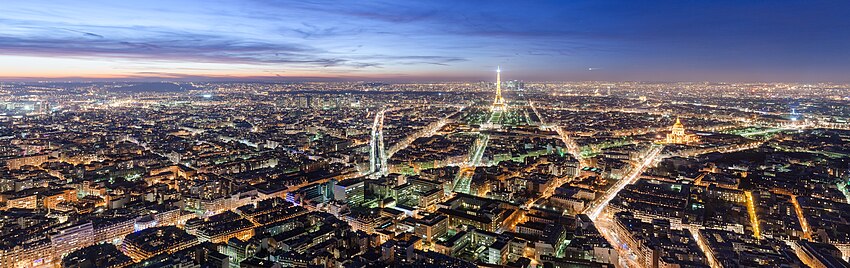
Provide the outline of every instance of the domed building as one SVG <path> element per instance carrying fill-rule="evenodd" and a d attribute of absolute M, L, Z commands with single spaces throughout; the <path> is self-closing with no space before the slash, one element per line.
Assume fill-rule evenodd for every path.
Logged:
<path fill-rule="evenodd" d="M 685 131 L 684 125 L 681 123 L 680 118 L 677 117 L 675 124 L 671 127 L 671 133 L 667 134 L 665 141 L 665 143 L 672 144 L 687 144 L 699 142 L 699 137 L 695 135 L 691 134 L 686 134 Z"/>

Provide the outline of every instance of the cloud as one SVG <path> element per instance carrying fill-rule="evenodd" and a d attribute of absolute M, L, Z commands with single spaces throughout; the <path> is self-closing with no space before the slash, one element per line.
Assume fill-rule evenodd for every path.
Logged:
<path fill-rule="evenodd" d="M 224 63 L 269 64 L 290 63 L 317 66 L 335 66 L 347 64 L 348 60 L 331 57 L 322 57 L 326 52 L 303 44 L 273 43 L 240 39 L 223 36 L 178 32 L 162 32 L 142 38 L 115 39 L 84 31 L 83 36 L 96 38 L 81 38 L 70 36 L 44 36 L 24 37 L 0 36 L 0 54 L 75 57 L 110 57 L 136 59 Z"/>
<path fill-rule="evenodd" d="M 103 38 L 103 36 L 92 33 L 91 33 L 85 32 L 87 33 L 82 33 L 86 36 L 90 37 Z"/>
<path fill-rule="evenodd" d="M 847 4 L 820 0 L 800 1 L 790 0 L 775 4 L 723 0 L 706 2 L 692 1 L 667 1 L 648 3 L 629 1 L 503 1 L 499 0 L 429 1 L 365 0 L 353 2 L 314 0 L 221 0 L 203 6 L 192 0 L 108 1 L 34 1 L 13 1 L 0 7 L 0 54 L 61 58 L 129 59 L 132 64 L 145 65 L 136 69 L 123 66 L 120 70 L 162 70 L 163 63 L 234 63 L 234 68 L 244 72 L 257 69 L 296 69 L 302 73 L 389 75 L 400 70 L 409 74 L 462 73 L 468 75 L 486 66 L 509 63 L 523 75 L 551 76 L 561 80 L 564 70 L 580 70 L 584 75 L 588 66 L 605 66 L 606 70 L 638 73 L 671 73 L 689 71 L 701 76 L 721 69 L 736 73 L 770 70 L 778 74 L 814 73 L 845 74 L 848 68 L 850 37 L 843 29 L 850 27 Z M 232 66 L 218 65 L 219 74 Z M 170 66 L 166 71 L 182 72 Z"/>

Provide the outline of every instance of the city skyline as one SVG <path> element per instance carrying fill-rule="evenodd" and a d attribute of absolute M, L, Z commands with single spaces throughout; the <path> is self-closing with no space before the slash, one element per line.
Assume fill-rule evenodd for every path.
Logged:
<path fill-rule="evenodd" d="M 247 268 L 502 267 L 533 268 L 738 268 L 850 268 L 850 76 L 850 2 L 811 0 L 739 1 L 579 1 L 197 0 L 108 1 L 34 0 L 0 4 L 0 268 L 140 268 L 163 267 Z"/>
<path fill-rule="evenodd" d="M 143 3 L 31 1 L 10 3 L 0 8 L 0 81 L 58 80 L 231 81 L 487 81 L 493 66 L 500 65 L 512 74 L 509 78 L 530 81 L 676 81 L 775 82 L 847 82 L 850 39 L 847 4 L 830 1 L 771 1 L 655 2 L 649 3 L 585 1 L 566 3 L 551 1 L 524 3 L 514 1 L 399 3 L 388 1 L 367 1 L 352 5 L 334 5 L 328 2 L 250 1 L 222 1 L 200 6 L 191 1 L 147 1 Z"/>

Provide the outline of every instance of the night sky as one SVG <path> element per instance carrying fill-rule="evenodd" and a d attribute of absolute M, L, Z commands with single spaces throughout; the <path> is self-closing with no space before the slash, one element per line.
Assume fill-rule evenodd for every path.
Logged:
<path fill-rule="evenodd" d="M 429 81 L 491 80 L 496 66 L 501 65 L 504 79 L 543 81 L 606 80 L 613 81 L 786 81 L 791 82 L 850 81 L 850 1 L 680 1 L 517 1 L 361 1 L 192 1 L 170 0 L 120 1 L 45 1 L 21 0 L 0 3 L 0 80 L 48 78 L 60 79 L 171 80 L 244 79 Z"/>

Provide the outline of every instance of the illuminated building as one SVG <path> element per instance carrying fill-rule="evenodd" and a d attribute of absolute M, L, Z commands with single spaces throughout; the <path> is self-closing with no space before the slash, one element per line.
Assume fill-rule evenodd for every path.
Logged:
<path fill-rule="evenodd" d="M 499 67 L 497 71 L 496 94 L 492 108 L 494 112 L 495 111 L 502 111 L 506 110 L 505 100 L 502 96 L 501 91 L 501 83 L 500 74 L 501 72 Z"/>
<path fill-rule="evenodd" d="M 354 180 L 350 180 L 338 182 L 335 184 L 332 191 L 333 191 L 334 200 L 342 201 L 346 202 L 350 204 L 354 204 L 358 205 L 363 203 L 364 199 L 364 180 L 355 179 Z"/>
<path fill-rule="evenodd" d="M 850 263 L 842 259 L 842 254 L 840 250 L 833 245 L 829 244 L 812 242 L 804 240 L 795 241 L 794 247 L 797 248 L 798 255 L 804 263 L 811 267 L 819 268 L 836 267 L 850 267 Z"/>
<path fill-rule="evenodd" d="M 345 221 L 351 226 L 352 230 L 359 230 L 369 234 L 375 233 L 376 227 L 379 227 L 382 223 L 386 223 L 389 219 L 383 218 L 378 214 L 374 212 L 374 209 L 369 211 L 356 211 L 349 214 L 345 216 Z"/>
<path fill-rule="evenodd" d="M 93 244 L 93 225 L 90 221 L 82 224 L 72 226 L 59 230 L 57 233 L 50 236 L 52 246 L 56 257 L 61 257 L 82 248 L 89 246 Z"/>
<path fill-rule="evenodd" d="M 138 232 L 131 233 L 125 237 L 122 247 L 122 251 L 136 261 L 143 260 L 159 254 L 168 253 L 173 253 L 190 247 L 198 244 L 198 238 L 189 234 L 183 230 L 173 226 L 166 226 L 162 227 L 149 228 Z"/>
<path fill-rule="evenodd" d="M 459 231 L 458 233 L 444 241 L 439 240 L 435 242 L 434 246 L 434 250 L 439 253 L 447 255 L 453 256 L 457 254 L 466 247 L 470 244 L 471 235 L 465 231 Z"/>
<path fill-rule="evenodd" d="M 387 241 L 381 245 L 381 259 L 391 263 L 398 262 L 412 262 L 414 257 L 414 250 L 421 248 L 421 239 L 415 236 L 407 236 L 403 237 L 396 237 L 396 239 Z"/>
<path fill-rule="evenodd" d="M 176 225 L 181 212 L 177 207 L 164 209 L 142 216 L 131 216 L 111 218 L 101 218 L 93 222 L 93 243 L 107 243 L 120 244 L 121 240 L 127 235 L 134 232 L 140 231 L 158 226 Z"/>
<path fill-rule="evenodd" d="M 71 202 L 77 202 L 77 194 L 75 189 L 71 188 L 69 189 L 65 189 L 61 190 L 51 191 L 45 195 L 42 201 L 44 207 L 48 209 L 56 209 L 59 204 L 66 201 Z"/>
<path fill-rule="evenodd" d="M 667 134 L 665 141 L 665 143 L 672 144 L 688 144 L 698 142 L 699 138 L 695 135 L 691 134 L 686 134 L 685 129 L 679 118 L 677 118 L 675 123 L 671 129 L 671 133 Z"/>
<path fill-rule="evenodd" d="M 676 229 L 671 227 L 669 221 L 660 219 L 646 222 L 636 218 L 630 212 L 618 212 L 614 218 L 614 231 L 632 251 L 637 257 L 636 261 L 647 267 L 708 267 L 707 257 L 702 254 L 688 229 Z"/>
<path fill-rule="evenodd" d="M 439 205 L 437 212 L 447 216 L 449 220 L 450 227 L 465 225 L 478 229 L 492 232 L 511 225 L 522 213 L 517 210 L 517 207 L 509 203 L 485 198 L 481 198 L 473 195 L 458 193 L 455 197 Z"/>
<path fill-rule="evenodd" d="M 187 224 L 187 231 L 192 232 L 197 236 L 200 242 L 226 243 L 231 238 L 237 238 L 242 240 L 246 240 L 254 235 L 253 228 L 255 224 L 232 211 L 228 211 L 203 219 L 190 220 Z M 195 227 L 188 227 L 191 225 Z"/>
<path fill-rule="evenodd" d="M 22 196 L 24 197 L 11 198 L 7 199 L 4 197 L 6 204 L 5 208 L 8 209 L 14 208 L 29 209 L 37 209 L 37 195 L 33 194 L 34 195 Z"/>
<path fill-rule="evenodd" d="M 242 240 L 246 240 L 254 235 L 252 227 L 254 227 L 246 220 L 243 221 L 226 223 L 225 225 L 220 228 L 214 229 L 202 229 L 197 232 L 197 237 L 203 242 L 209 241 L 215 243 L 224 243 L 233 237 Z"/>
<path fill-rule="evenodd" d="M 140 231 L 157 226 L 157 222 L 155 218 L 150 215 L 148 215 L 137 219 L 134 224 L 134 231 L 136 232 Z"/>
<path fill-rule="evenodd" d="M 120 217 L 116 218 L 109 218 L 99 219 L 94 224 L 93 229 L 94 243 L 111 243 L 118 244 L 124 236 L 133 232 L 134 230 L 136 218 L 132 217 Z"/>
<path fill-rule="evenodd" d="M 121 252 L 112 244 L 98 244 L 75 251 L 62 259 L 62 267 L 81 268 L 106 267 L 111 268 L 118 268 L 130 266 L 133 263 L 131 258 L 130 258 Z"/>
<path fill-rule="evenodd" d="M 77 198 L 82 198 L 88 196 L 95 196 L 100 197 L 106 199 L 108 196 L 106 188 L 96 183 L 89 181 L 84 181 L 81 183 L 76 185 Z"/>
<path fill-rule="evenodd" d="M 38 239 L 40 240 L 25 241 L 25 243 L 18 244 L 13 247 L 0 249 L 0 267 L 36 267 L 44 265 L 49 265 L 54 261 L 53 257 L 53 250 L 50 239 Z"/>
<path fill-rule="evenodd" d="M 48 154 L 43 154 L 41 155 L 28 156 L 11 159 L 6 160 L 6 166 L 11 170 L 16 170 L 21 168 L 25 166 L 38 166 L 43 163 L 48 161 Z"/>
<path fill-rule="evenodd" d="M 447 232 L 448 222 L 448 218 L 445 216 L 437 214 L 432 214 L 428 216 L 421 219 L 416 222 L 415 234 L 423 239 L 428 242 L 433 242 L 438 238 L 444 236 Z"/>

